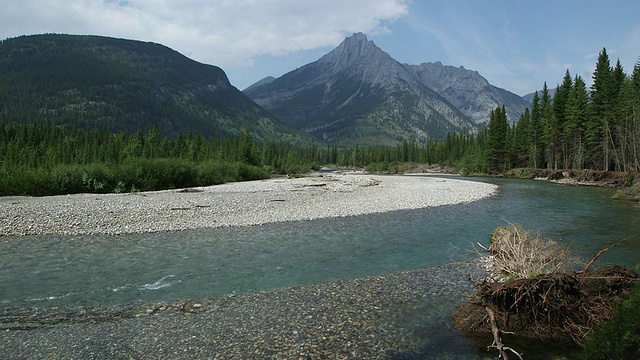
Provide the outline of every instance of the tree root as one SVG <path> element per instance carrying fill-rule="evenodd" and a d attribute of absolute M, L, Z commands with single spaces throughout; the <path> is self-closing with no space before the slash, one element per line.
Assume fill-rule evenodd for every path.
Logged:
<path fill-rule="evenodd" d="M 505 360 L 509 360 L 507 350 L 513 353 L 521 360 L 523 360 L 521 356 L 518 352 L 511 348 L 504 345 L 500 337 L 500 331 L 497 325 L 494 312 L 490 308 L 486 307 L 487 312 L 491 323 L 492 332 L 494 340 L 493 344 L 488 346 L 488 349 L 494 348 L 499 351 L 499 356 Z"/>
<path fill-rule="evenodd" d="M 592 331 L 611 318 L 616 305 L 620 303 L 627 292 L 632 290 L 639 281 L 637 273 L 620 266 L 614 266 L 587 273 L 575 272 L 542 275 L 536 278 L 519 279 L 504 283 L 479 283 L 477 294 L 459 309 L 454 316 L 454 325 L 460 330 L 472 333 L 488 332 L 486 328 L 479 325 L 487 323 L 487 308 L 499 315 L 502 330 L 514 333 L 520 337 L 549 341 L 573 342 L 579 345 L 583 344 Z"/>

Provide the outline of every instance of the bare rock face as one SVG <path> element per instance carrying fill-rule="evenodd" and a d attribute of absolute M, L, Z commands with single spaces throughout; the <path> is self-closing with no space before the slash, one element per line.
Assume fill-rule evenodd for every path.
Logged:
<path fill-rule="evenodd" d="M 401 64 L 378 47 L 363 34 L 359 33 L 347 38 L 335 49 L 318 60 L 293 71 L 263 85 L 256 84 L 245 90 L 245 94 L 287 124 L 311 134 L 320 139 L 337 143 L 392 144 L 404 140 L 420 141 L 429 138 L 441 138 L 452 132 L 476 131 L 488 121 L 490 112 L 497 106 L 505 104 L 506 99 L 519 99 L 521 103 L 513 107 L 513 113 L 523 112 L 528 103 L 516 95 L 492 86 L 476 72 L 460 68 L 446 67 L 439 63 L 415 65 Z"/>
<path fill-rule="evenodd" d="M 487 124 L 491 111 L 498 106 L 504 105 L 511 121 L 516 121 L 529 105 L 528 101 L 515 94 L 492 85 L 476 71 L 467 70 L 463 67 L 446 66 L 438 62 L 433 63 L 425 63 L 418 65 L 407 65 L 420 80 L 424 84 L 440 94 L 476 123 L 481 124 Z"/>

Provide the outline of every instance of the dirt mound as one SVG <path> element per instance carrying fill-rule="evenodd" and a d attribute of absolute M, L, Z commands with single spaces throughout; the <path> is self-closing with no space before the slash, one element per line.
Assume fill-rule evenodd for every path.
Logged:
<path fill-rule="evenodd" d="M 542 275 L 535 278 L 523 278 L 504 283 L 496 283 L 484 282 L 479 284 L 477 293 L 457 311 L 454 317 L 454 323 L 457 329 L 472 334 L 491 334 L 492 328 L 490 324 L 487 309 L 491 309 L 495 314 L 497 325 L 502 333 L 511 333 L 517 337 L 551 341 L 574 342 L 581 345 L 590 333 L 612 317 L 615 306 L 619 304 L 628 291 L 632 291 L 636 283 L 640 280 L 635 272 L 620 266 L 613 266 L 590 272 L 568 272 Z"/>

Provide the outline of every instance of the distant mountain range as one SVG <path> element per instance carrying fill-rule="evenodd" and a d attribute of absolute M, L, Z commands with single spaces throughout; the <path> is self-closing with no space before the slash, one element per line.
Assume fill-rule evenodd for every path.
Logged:
<path fill-rule="evenodd" d="M 407 139 L 417 141 L 432 137 L 441 138 L 451 132 L 476 131 L 488 122 L 490 113 L 495 107 L 504 105 L 511 119 L 516 121 L 529 105 L 522 97 L 489 84 L 487 80 L 474 71 L 443 65 L 439 62 L 416 65 L 401 64 L 379 48 L 363 34 L 357 33 L 347 38 L 335 49 L 318 60 L 275 79 L 271 78 L 264 79 L 244 90 L 248 96 L 288 125 L 311 134 L 324 141 L 342 144 L 390 144 Z"/>
<path fill-rule="evenodd" d="M 517 120 L 529 103 L 519 96 L 491 85 L 477 72 L 435 63 L 412 65 L 399 63 L 359 32 L 347 38 L 335 49 L 318 60 L 277 78 L 265 78 L 241 92 L 230 84 L 223 70 L 218 67 L 199 63 L 159 44 L 106 37 L 50 34 L 17 37 L 0 42 L 0 121 L 25 122 L 47 121 L 52 124 L 100 130 L 132 132 L 157 128 L 164 135 L 172 136 L 191 130 L 208 138 L 234 136 L 246 128 L 252 132 L 257 140 L 308 144 L 317 141 L 340 145 L 394 145 L 404 140 L 419 141 L 429 138 L 441 138 L 452 132 L 478 131 L 487 124 L 491 110 L 504 104 L 512 120 Z"/>
<path fill-rule="evenodd" d="M 270 141 L 313 142 L 309 136 L 286 126 L 230 84 L 224 71 L 218 67 L 198 63 L 160 44 L 104 37 L 48 34 L 17 37 L 0 42 L 0 117 L 13 122 L 49 121 L 53 124 L 130 133 L 155 127 L 164 135 L 175 136 L 181 131 L 199 133 L 209 138 L 234 136 L 247 127 L 257 138 Z"/>

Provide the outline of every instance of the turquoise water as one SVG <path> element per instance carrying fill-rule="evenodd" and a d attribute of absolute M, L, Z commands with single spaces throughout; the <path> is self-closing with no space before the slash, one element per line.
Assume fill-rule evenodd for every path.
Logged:
<path fill-rule="evenodd" d="M 520 223 L 526 229 L 539 232 L 541 236 L 568 244 L 586 263 L 599 250 L 621 239 L 640 232 L 640 208 L 630 202 L 612 200 L 613 189 L 565 186 L 538 181 L 475 178 L 471 180 L 495 183 L 500 187 L 495 196 L 474 203 L 363 216 L 273 224 L 261 226 L 119 236 L 82 236 L 0 237 L 0 307 L 32 307 L 124 305 L 191 298 L 200 299 L 385 274 L 467 260 L 480 256 L 473 249 L 476 242 L 488 245 L 490 232 L 509 223 Z M 402 327 L 413 333 L 420 346 L 419 351 L 399 355 L 402 359 L 433 358 L 494 358 L 486 350 L 486 339 L 473 341 L 452 330 L 443 332 L 441 324 L 450 322 L 456 302 L 444 295 L 426 298 L 418 308 L 407 312 Z M 635 238 L 604 254 L 595 265 L 600 266 L 613 263 L 632 267 L 640 263 L 640 238 Z M 551 356 L 549 347 L 536 348 L 530 344 L 517 345 L 519 350 L 526 350 L 528 359 L 545 359 Z"/>
<path fill-rule="evenodd" d="M 629 202 L 611 200 L 611 189 L 565 186 L 536 181 L 500 179 L 473 179 L 499 184 L 497 195 L 474 203 L 372 215 L 322 220 L 292 222 L 249 227 L 120 236 L 70 236 L 0 237 L 0 303 L 23 306 L 98 305 L 191 298 L 213 297 L 397 272 L 465 260 L 478 256 L 472 249 L 476 241 L 488 245 L 490 232 L 499 226 L 519 222 L 526 229 L 538 231 L 541 236 L 567 243 L 587 261 L 599 250 L 623 238 L 640 232 L 640 208 Z M 640 237 L 604 254 L 596 264 L 618 263 L 629 267 L 640 263 Z"/>

